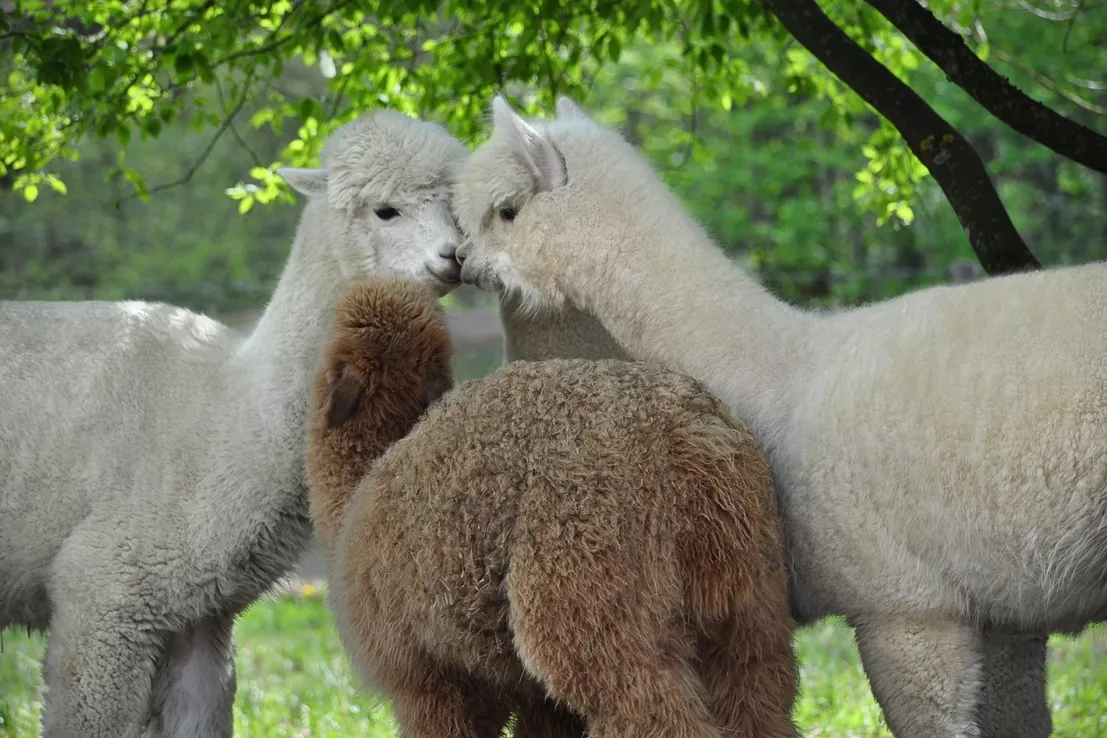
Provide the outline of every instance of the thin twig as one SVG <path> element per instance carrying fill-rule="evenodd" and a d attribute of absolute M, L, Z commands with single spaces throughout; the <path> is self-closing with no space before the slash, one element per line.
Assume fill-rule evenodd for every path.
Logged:
<path fill-rule="evenodd" d="M 551 53 L 543 53 L 549 85 L 551 99 L 556 102 L 559 88 L 556 76 L 553 69 L 551 57 Z M 549 46 L 549 37 L 544 23 L 540 18 L 539 23 L 539 32 L 542 38 L 543 44 L 547 49 Z"/>
<path fill-rule="evenodd" d="M 765 6 L 789 33 L 837 77 L 890 122 L 903 137 L 912 152 L 929 171 L 946 196 L 982 265 L 990 275 L 1040 268 L 1040 264 L 1026 245 L 1011 220 L 979 155 L 965 137 L 946 121 L 913 90 L 867 52 L 829 18 L 815 0 L 764 0 Z M 725 0 L 727 5 L 734 5 L 739 0 Z"/>
<path fill-rule="evenodd" d="M 330 5 L 328 9 L 316 16 L 297 31 L 288 33 L 284 37 L 273 40 L 266 44 L 232 53 L 219 59 L 213 66 L 219 66 L 242 58 L 266 54 L 279 48 L 299 36 L 304 32 L 319 25 L 330 15 L 339 11 L 350 4 L 354 0 L 341 0 Z M 283 17 L 278 27 L 274 29 L 273 34 L 278 34 L 289 17 L 304 5 L 301 3 Z"/>
<path fill-rule="evenodd" d="M 962 35 L 950 29 L 931 11 L 914 0 L 864 0 L 909 40 L 953 82 L 996 118 L 1014 130 L 1059 154 L 1094 171 L 1107 174 L 1107 137 L 1075 120 L 1067 117 L 1028 95 L 994 70 L 969 47 Z"/>
<path fill-rule="evenodd" d="M 1047 77 L 1023 65 L 1000 49 L 992 47 L 990 51 L 995 57 L 1022 73 L 1027 75 L 1037 83 L 1061 96 L 1083 109 L 1094 114 L 1107 116 L 1107 107 L 1097 105 L 1066 89 Z"/>
<path fill-rule="evenodd" d="M 330 109 L 326 114 L 328 120 L 334 118 L 337 114 L 340 107 L 346 96 L 346 91 L 351 75 L 343 75 L 337 84 L 331 101 Z"/>
<path fill-rule="evenodd" d="M 240 147 L 249 155 L 254 165 L 258 167 L 263 167 L 265 166 L 252 148 L 239 133 L 233 121 L 234 114 L 227 120 L 230 120 L 229 130 L 231 134 Z M 226 107 L 226 97 L 219 79 L 215 77 L 214 84 L 221 107 Z"/>
<path fill-rule="evenodd" d="M 243 85 L 243 91 L 234 107 L 226 116 L 210 139 L 198 158 L 194 161 L 185 174 L 176 180 L 153 187 L 147 191 L 150 195 L 187 184 L 198 171 L 206 161 L 223 135 L 233 127 L 234 117 L 244 108 L 249 96 L 249 88 L 254 76 L 251 72 Z"/>
<path fill-rule="evenodd" d="M 1065 22 L 1071 20 L 1077 13 L 1062 14 L 1054 13 L 1047 10 L 1042 9 L 1024 0 L 1016 0 L 1018 5 L 1024 10 L 1041 19 L 1056 22 Z"/>

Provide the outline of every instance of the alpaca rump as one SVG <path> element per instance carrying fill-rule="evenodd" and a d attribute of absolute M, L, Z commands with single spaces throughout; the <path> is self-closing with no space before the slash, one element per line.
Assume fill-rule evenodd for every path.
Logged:
<path fill-rule="evenodd" d="M 514 712 L 516 736 L 609 735 L 795 737 L 791 714 L 797 684 L 778 516 L 769 470 L 749 432 L 696 381 L 658 366 L 618 361 L 516 361 L 485 379 L 467 383 L 431 406 L 411 432 L 374 461 L 373 454 L 394 439 L 397 423 L 382 416 L 373 403 L 382 386 L 401 397 L 428 396 L 424 371 L 403 371 L 410 386 L 352 371 L 367 389 L 347 420 L 332 415 L 340 384 L 322 378 L 309 440 L 308 475 L 314 499 L 346 500 L 344 513 L 333 507 L 320 533 L 327 537 L 330 598 L 345 646 L 369 685 L 390 697 L 404 736 L 496 736 Z M 397 362 L 376 361 L 376 338 L 357 360 L 337 342 L 328 352 L 322 376 L 344 377 L 350 361 L 398 374 Z"/>

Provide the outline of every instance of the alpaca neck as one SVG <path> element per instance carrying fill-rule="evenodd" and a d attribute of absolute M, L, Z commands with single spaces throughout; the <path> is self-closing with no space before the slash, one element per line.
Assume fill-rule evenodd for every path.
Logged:
<path fill-rule="evenodd" d="M 227 368 L 221 406 L 213 409 L 224 421 L 213 450 L 241 487 L 235 490 L 236 499 L 227 505 L 254 505 L 259 513 L 276 508 L 306 511 L 304 460 L 307 421 L 315 373 L 347 280 L 323 250 L 323 242 L 308 242 L 300 233 L 313 232 L 311 224 L 302 224 L 276 289 L 253 332 L 240 343 Z"/>
<path fill-rule="evenodd" d="M 627 359 L 626 355 L 614 339 L 597 319 L 588 314 L 569 306 L 559 311 L 534 316 L 521 313 L 514 298 L 503 296 L 500 303 L 500 316 L 504 332 L 504 360 L 508 362 L 521 359 L 535 361 L 559 358 L 570 359 Z"/>
<path fill-rule="evenodd" d="M 593 268 L 583 266 L 577 283 L 604 286 L 568 292 L 571 300 L 596 316 L 633 358 L 657 362 L 700 379 L 753 431 L 765 452 L 771 455 L 785 426 L 795 394 L 808 362 L 806 354 L 815 317 L 775 298 L 727 258 L 674 200 L 671 208 L 657 208 L 655 218 L 634 228 L 632 237 L 624 229 L 622 243 L 634 244 L 633 262 L 608 262 Z"/>
<path fill-rule="evenodd" d="M 344 428 L 324 430 L 314 426 L 311 431 L 312 439 L 308 452 L 308 481 L 311 495 L 310 504 L 312 518 L 325 554 L 330 559 L 346 509 L 361 480 L 388 447 L 383 430 L 379 433 L 361 423 L 355 431 Z"/>
<path fill-rule="evenodd" d="M 266 416 L 268 425 L 294 419 L 298 427 L 303 427 L 316 368 L 334 320 L 335 311 L 346 280 L 335 266 L 319 259 L 317 254 L 306 256 L 305 246 L 298 237 L 290 257 L 271 299 L 254 330 L 241 346 L 235 359 L 241 371 L 233 379 L 244 379 L 244 385 L 237 388 L 245 396 L 252 396 L 254 406 Z"/>

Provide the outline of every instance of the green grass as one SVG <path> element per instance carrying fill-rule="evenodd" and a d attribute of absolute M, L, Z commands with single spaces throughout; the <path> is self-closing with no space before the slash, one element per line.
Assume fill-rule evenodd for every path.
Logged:
<path fill-rule="evenodd" d="M 363 693 L 347 663 L 328 611 L 317 593 L 307 597 L 272 597 L 252 607 L 242 618 L 237 630 L 238 695 L 235 708 L 236 735 L 241 737 L 342 736 L 392 737 L 396 729 L 385 701 Z M 801 631 L 796 639 L 802 666 L 802 694 L 796 710 L 796 721 L 808 738 L 891 738 L 864 677 L 850 633 L 839 621 L 831 620 Z M 1057 738 L 1107 738 L 1107 627 L 1096 627 L 1077 638 L 1055 637 L 1050 643 L 1049 692 Z M 31 738 L 37 735 L 37 721 L 41 703 L 40 662 L 43 650 L 43 639 L 8 630 L 4 635 L 0 666 L 0 737 Z"/>

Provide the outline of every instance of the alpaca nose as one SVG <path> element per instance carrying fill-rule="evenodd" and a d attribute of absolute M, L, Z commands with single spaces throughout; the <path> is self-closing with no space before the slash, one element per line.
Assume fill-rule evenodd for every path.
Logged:
<path fill-rule="evenodd" d="M 458 250 L 457 243 L 453 241 L 450 241 L 439 248 L 438 254 L 441 258 L 449 260 L 452 259 L 457 259 L 457 254 Z"/>

